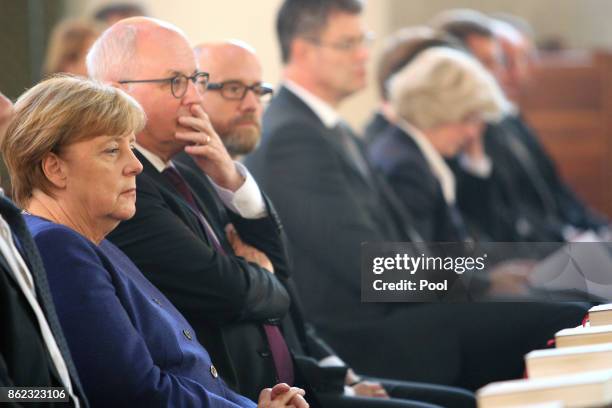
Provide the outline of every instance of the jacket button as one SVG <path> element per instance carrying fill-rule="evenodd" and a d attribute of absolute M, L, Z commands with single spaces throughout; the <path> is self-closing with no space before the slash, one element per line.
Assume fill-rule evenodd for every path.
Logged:
<path fill-rule="evenodd" d="M 183 332 L 184 337 L 188 339 L 188 340 L 192 340 L 192 336 L 190 331 L 186 329 L 185 329 L 181 332 Z"/>
<path fill-rule="evenodd" d="M 213 378 L 218 378 L 218 374 L 217 370 L 214 365 L 211 365 L 210 368 L 210 372 Z"/>

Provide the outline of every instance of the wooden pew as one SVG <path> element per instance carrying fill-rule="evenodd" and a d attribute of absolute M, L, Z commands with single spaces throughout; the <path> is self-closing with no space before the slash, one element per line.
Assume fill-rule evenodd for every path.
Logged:
<path fill-rule="evenodd" d="M 536 131 L 545 147 L 555 160 L 563 177 L 578 195 L 582 199 L 594 208 L 612 218 L 612 52 L 563 51 L 541 56 L 535 70 L 533 79 L 521 96 L 519 104 L 528 122 Z"/>

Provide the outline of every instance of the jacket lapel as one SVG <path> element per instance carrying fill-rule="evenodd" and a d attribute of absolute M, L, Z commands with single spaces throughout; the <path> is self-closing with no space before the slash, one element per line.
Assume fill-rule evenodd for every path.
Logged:
<path fill-rule="evenodd" d="M 135 154 L 142 164 L 143 166 L 143 172 L 138 177 L 144 176 L 149 178 L 154 181 L 164 195 L 171 198 L 175 206 L 179 206 L 181 211 L 183 214 L 183 219 L 188 219 L 189 221 L 187 225 L 192 231 L 200 236 L 205 241 L 212 245 L 208 238 L 206 233 L 194 209 L 187 202 L 176 190 L 169 180 L 154 167 L 141 153 L 136 150 Z M 200 204 L 197 200 L 196 194 L 193 195 L 200 206 Z M 207 217 L 206 213 L 202 211 L 203 215 Z"/>

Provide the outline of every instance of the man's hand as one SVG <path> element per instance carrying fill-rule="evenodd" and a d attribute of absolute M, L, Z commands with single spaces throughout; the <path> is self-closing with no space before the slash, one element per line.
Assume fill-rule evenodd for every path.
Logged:
<path fill-rule="evenodd" d="M 256 248 L 242 241 L 240 237 L 232 224 L 228 224 L 225 229 L 227 238 L 236 255 L 244 258 L 248 261 L 257 264 L 261 267 L 273 273 L 275 272 L 272 264 L 268 257 L 262 252 Z"/>
<path fill-rule="evenodd" d="M 383 387 L 381 383 L 377 382 L 367 381 L 362 381 L 352 386 L 356 396 L 383 398 L 388 399 L 389 397 L 386 391 Z"/>
<path fill-rule="evenodd" d="M 194 104 L 190 108 L 191 116 L 179 116 L 178 121 L 181 126 L 192 129 L 192 131 L 184 132 L 176 132 L 175 137 L 180 140 L 187 142 L 189 145 L 185 147 L 185 152 L 192 157 L 200 169 L 206 173 L 218 186 L 228 189 L 234 192 L 244 184 L 244 179 L 240 174 L 220 138 L 213 128 L 207 115 L 200 105 Z"/>
<path fill-rule="evenodd" d="M 279 408 L 283 407 L 298 408 L 307 408 L 310 406 L 303 397 L 305 394 L 305 390 L 295 387 L 291 387 L 284 383 L 274 385 L 273 389 L 267 388 L 262 390 L 259 397 L 257 408 Z"/>
<path fill-rule="evenodd" d="M 464 145 L 462 150 L 472 161 L 477 162 L 482 160 L 486 157 L 482 135 L 476 137 L 472 137 L 468 138 Z"/>
<path fill-rule="evenodd" d="M 351 387 L 357 396 L 371 397 L 384 398 L 389 398 L 387 393 L 380 383 L 371 381 L 364 381 L 350 368 L 348 368 L 345 379 L 345 384 Z"/>
<path fill-rule="evenodd" d="M 525 294 L 528 289 L 529 277 L 536 263 L 530 260 L 518 260 L 512 261 L 502 262 L 493 269 L 490 274 L 491 284 L 489 291 L 492 294 L 501 294 L 518 295 Z"/>

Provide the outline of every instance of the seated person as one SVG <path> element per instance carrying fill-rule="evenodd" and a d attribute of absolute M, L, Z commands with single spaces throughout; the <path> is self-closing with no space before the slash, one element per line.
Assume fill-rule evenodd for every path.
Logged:
<path fill-rule="evenodd" d="M 62 331 L 55 313 L 44 270 L 41 265 L 38 253 L 18 208 L 2 194 L 0 194 L 0 229 L 2 237 L 0 241 L 0 387 L 64 387 L 66 400 L 73 407 L 87 407 L 87 401 L 83 392 Z M 67 404 L 58 402 L 62 407 Z M 51 403 L 45 406 L 57 406 Z"/>
<path fill-rule="evenodd" d="M 460 213 L 456 206 L 456 182 L 452 171 L 445 161 L 456 156 L 466 145 L 482 136 L 485 117 L 499 118 L 508 105 L 492 76 L 475 60 L 464 52 L 446 47 L 433 47 L 422 52 L 387 82 L 391 107 L 396 118 L 395 126 L 389 126 L 369 148 L 369 158 L 386 176 L 412 217 L 419 232 L 425 241 L 448 242 L 467 240 L 468 235 Z"/>
<path fill-rule="evenodd" d="M 0 145 L 12 178 L 15 200 L 27 210 L 26 221 L 40 250 L 59 317 L 85 390 L 93 406 L 170 406 L 253 407 L 254 403 L 230 390 L 220 378 L 205 349 L 200 345 L 193 329 L 185 319 L 122 252 L 104 237 L 120 223 L 135 214 L 135 176 L 142 171 L 142 165 L 133 154 L 134 134 L 144 127 L 145 115 L 137 102 L 116 88 L 72 77 L 56 77 L 40 83 L 21 96 L 15 105 L 15 117 Z M 308 406 L 303 397 L 303 390 L 281 384 L 261 392 L 258 407 Z"/>
<path fill-rule="evenodd" d="M 537 137 L 525 122 L 520 111 L 513 110 L 505 115 L 501 122 L 487 126 L 483 140 L 485 151 L 494 166 L 490 175 L 507 205 L 500 218 L 511 219 L 515 225 L 514 241 L 556 241 L 571 240 L 582 231 L 591 230 L 607 236 L 607 221 L 596 214 L 577 198 L 561 178 L 553 160 L 538 141 Z M 528 69 L 522 73 L 523 79 L 517 79 L 513 68 L 515 57 L 508 48 L 520 47 L 519 54 L 530 53 L 533 48 L 528 39 L 508 25 L 503 26 L 477 11 L 466 9 L 446 10 L 434 18 L 432 23 L 440 32 L 454 37 L 466 47 L 494 76 L 500 85 L 511 91 L 511 96 L 516 94 L 518 86 L 522 86 L 529 75 Z M 523 55 L 522 59 L 531 59 L 532 55 Z M 497 240 L 509 240 L 506 235 Z M 513 37 L 509 44 L 508 33 Z"/>

